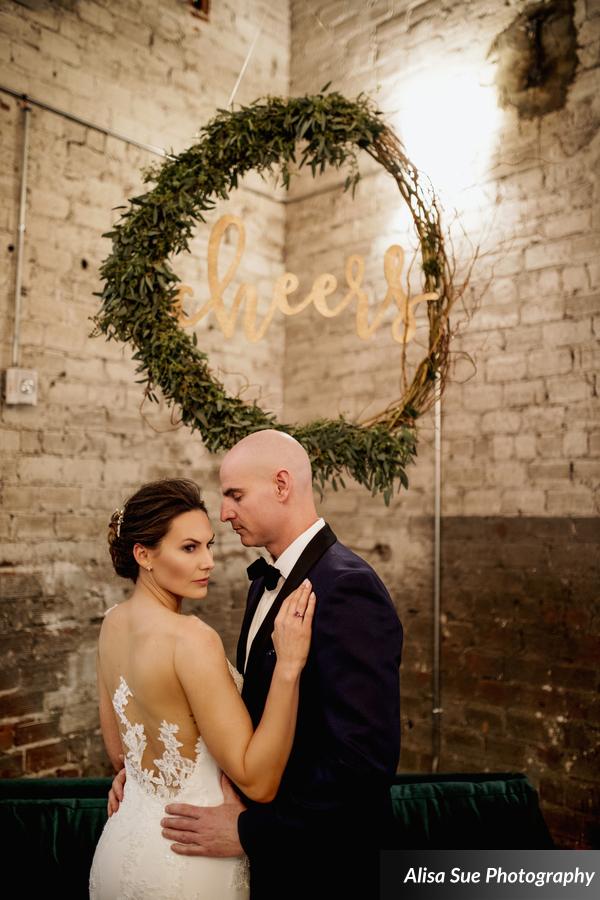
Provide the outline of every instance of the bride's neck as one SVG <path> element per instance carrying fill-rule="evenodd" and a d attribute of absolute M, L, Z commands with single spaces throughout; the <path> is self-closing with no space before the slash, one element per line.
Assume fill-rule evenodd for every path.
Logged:
<path fill-rule="evenodd" d="M 178 614 L 181 613 L 182 597 L 174 594 L 158 586 L 148 584 L 140 585 L 136 583 L 135 589 L 129 599 L 136 606 L 144 606 L 161 607 L 167 610 Z"/>

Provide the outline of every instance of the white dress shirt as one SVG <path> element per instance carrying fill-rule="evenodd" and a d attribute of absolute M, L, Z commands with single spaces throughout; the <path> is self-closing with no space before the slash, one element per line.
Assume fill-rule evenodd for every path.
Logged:
<path fill-rule="evenodd" d="M 271 607 L 273 602 L 303 551 L 312 539 L 325 524 L 324 518 L 320 518 L 296 538 L 280 555 L 274 563 L 281 575 L 275 588 L 271 590 L 265 590 L 258 604 L 248 632 L 245 666 L 246 667 L 251 646 L 254 639 Z"/>

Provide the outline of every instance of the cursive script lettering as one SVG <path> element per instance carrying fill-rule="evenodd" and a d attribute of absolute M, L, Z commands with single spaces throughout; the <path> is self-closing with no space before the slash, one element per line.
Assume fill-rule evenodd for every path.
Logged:
<path fill-rule="evenodd" d="M 362 286 L 365 268 L 364 257 L 357 255 L 348 256 L 345 267 L 347 293 L 334 305 L 329 305 L 328 298 L 337 291 L 338 283 L 334 275 L 327 272 L 316 277 L 307 296 L 292 305 L 288 297 L 299 289 L 299 278 L 288 271 L 275 280 L 270 307 L 259 321 L 257 290 L 255 286 L 243 282 L 237 289 L 229 309 L 223 296 L 231 283 L 242 259 L 245 248 L 245 228 L 242 220 L 230 214 L 220 218 L 211 231 L 207 255 L 207 272 L 209 299 L 193 314 L 187 315 L 183 308 L 185 296 L 193 296 L 193 289 L 187 285 L 181 285 L 173 307 L 173 313 L 182 327 L 191 328 L 212 312 L 221 331 L 227 339 L 233 336 L 243 306 L 243 328 L 248 341 L 256 342 L 263 338 L 277 312 L 287 316 L 297 315 L 312 304 L 324 318 L 336 317 L 356 300 L 356 333 L 362 339 L 369 340 L 378 329 L 388 309 L 394 304 L 397 311 L 391 325 L 392 338 L 398 343 L 405 344 L 413 339 L 417 326 L 414 308 L 420 303 L 438 299 L 438 292 L 428 292 L 409 298 L 402 287 L 401 280 L 404 263 L 404 250 L 398 245 L 390 245 L 384 256 L 384 276 L 387 286 L 386 295 L 371 315 L 369 296 Z M 228 228 L 233 228 L 238 235 L 234 255 L 223 277 L 219 277 L 219 255 L 221 243 Z"/>

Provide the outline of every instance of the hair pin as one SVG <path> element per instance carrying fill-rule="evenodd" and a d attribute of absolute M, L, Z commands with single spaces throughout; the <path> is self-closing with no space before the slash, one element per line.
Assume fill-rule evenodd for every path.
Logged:
<path fill-rule="evenodd" d="M 123 521 L 124 513 L 124 506 L 120 509 L 116 509 L 114 514 L 118 513 L 117 527 L 116 530 L 117 537 L 120 537 L 120 533 L 121 527 Z"/>

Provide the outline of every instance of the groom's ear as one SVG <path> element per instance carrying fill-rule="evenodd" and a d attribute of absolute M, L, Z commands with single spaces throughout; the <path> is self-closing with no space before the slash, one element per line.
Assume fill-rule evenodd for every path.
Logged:
<path fill-rule="evenodd" d="M 286 500 L 290 493 L 291 481 L 291 477 L 289 471 L 285 469 L 279 469 L 275 476 L 275 485 L 276 499 L 282 501 Z"/>

